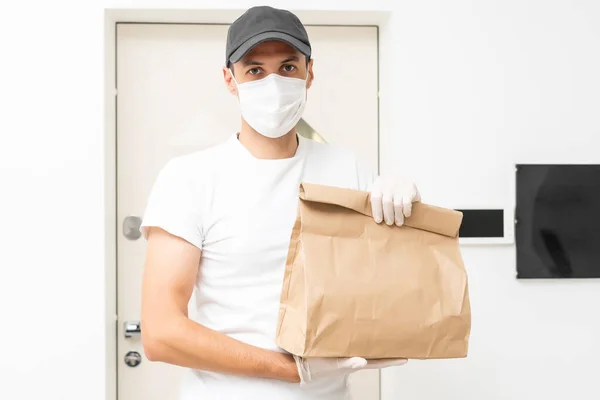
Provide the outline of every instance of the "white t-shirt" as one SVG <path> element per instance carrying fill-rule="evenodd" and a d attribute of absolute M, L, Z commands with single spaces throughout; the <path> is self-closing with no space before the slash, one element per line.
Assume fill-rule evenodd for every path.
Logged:
<path fill-rule="evenodd" d="M 291 232 L 297 213 L 299 185 L 301 181 L 366 191 L 374 178 L 373 174 L 357 160 L 352 151 L 299 137 L 299 147 L 292 158 L 272 160 L 256 159 L 233 134 L 228 140 L 214 147 L 172 159 L 160 172 L 149 197 L 141 230 L 146 237 L 149 226 L 158 226 L 200 248 L 202 252 L 191 315 L 197 322 L 248 344 L 276 351 L 283 351 L 274 343 L 282 283 Z M 339 400 L 348 398 L 347 377 L 328 379 L 304 386 L 276 380 L 242 377 L 205 371 L 188 370 L 183 381 L 180 400 L 262 399 L 309 400 L 318 399 Z"/>

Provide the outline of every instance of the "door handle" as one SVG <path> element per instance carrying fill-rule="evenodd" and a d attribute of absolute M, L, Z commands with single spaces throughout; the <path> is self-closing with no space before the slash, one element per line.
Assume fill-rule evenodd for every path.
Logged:
<path fill-rule="evenodd" d="M 125 338 L 139 337 L 141 334 L 141 326 L 140 321 L 126 321 L 124 324 L 124 334 Z"/>
<path fill-rule="evenodd" d="M 140 231 L 142 220 L 139 216 L 127 216 L 123 221 L 123 235 L 128 239 L 134 241 L 140 238 L 143 235 Z"/>

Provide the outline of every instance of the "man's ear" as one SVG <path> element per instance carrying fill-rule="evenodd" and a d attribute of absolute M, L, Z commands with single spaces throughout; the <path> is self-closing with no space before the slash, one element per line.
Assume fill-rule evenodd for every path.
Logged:
<path fill-rule="evenodd" d="M 307 88 L 307 89 L 311 87 L 314 78 L 313 67 L 313 59 L 311 58 L 308 63 L 307 69 L 308 68 Z"/>
<path fill-rule="evenodd" d="M 224 81 L 228 91 L 232 94 L 237 96 L 237 87 L 234 79 L 233 78 L 229 69 L 226 65 L 223 68 L 223 73 Z"/>

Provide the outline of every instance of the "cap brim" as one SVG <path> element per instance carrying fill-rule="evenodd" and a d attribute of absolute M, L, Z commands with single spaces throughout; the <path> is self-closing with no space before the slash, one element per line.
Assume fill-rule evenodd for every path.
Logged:
<path fill-rule="evenodd" d="M 309 46 L 295 38 L 285 33 L 279 32 L 265 32 L 249 39 L 233 52 L 229 59 L 230 62 L 234 63 L 239 61 L 246 53 L 259 44 L 267 41 L 276 40 L 285 42 L 293 47 L 306 56 L 310 58 L 311 50 Z"/>

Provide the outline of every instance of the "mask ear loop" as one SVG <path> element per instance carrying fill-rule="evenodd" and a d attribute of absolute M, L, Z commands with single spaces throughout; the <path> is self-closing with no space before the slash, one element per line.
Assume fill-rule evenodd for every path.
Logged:
<path fill-rule="evenodd" d="M 307 67 L 307 72 L 305 80 L 305 102 L 308 98 L 308 88 L 306 86 L 308 83 L 308 79 L 310 75 L 309 69 Z"/>
<path fill-rule="evenodd" d="M 229 71 L 234 82 L 235 82 L 237 91 L 237 95 L 235 96 L 238 102 L 239 105 L 240 101 L 239 96 L 240 98 L 239 90 L 239 86 L 240 86 L 235 77 L 231 68 L 228 68 Z"/>
<path fill-rule="evenodd" d="M 235 77 L 231 69 L 232 68 L 228 68 L 228 69 L 233 80 L 236 84 L 236 87 L 239 87 L 239 84 L 235 78 Z"/>

